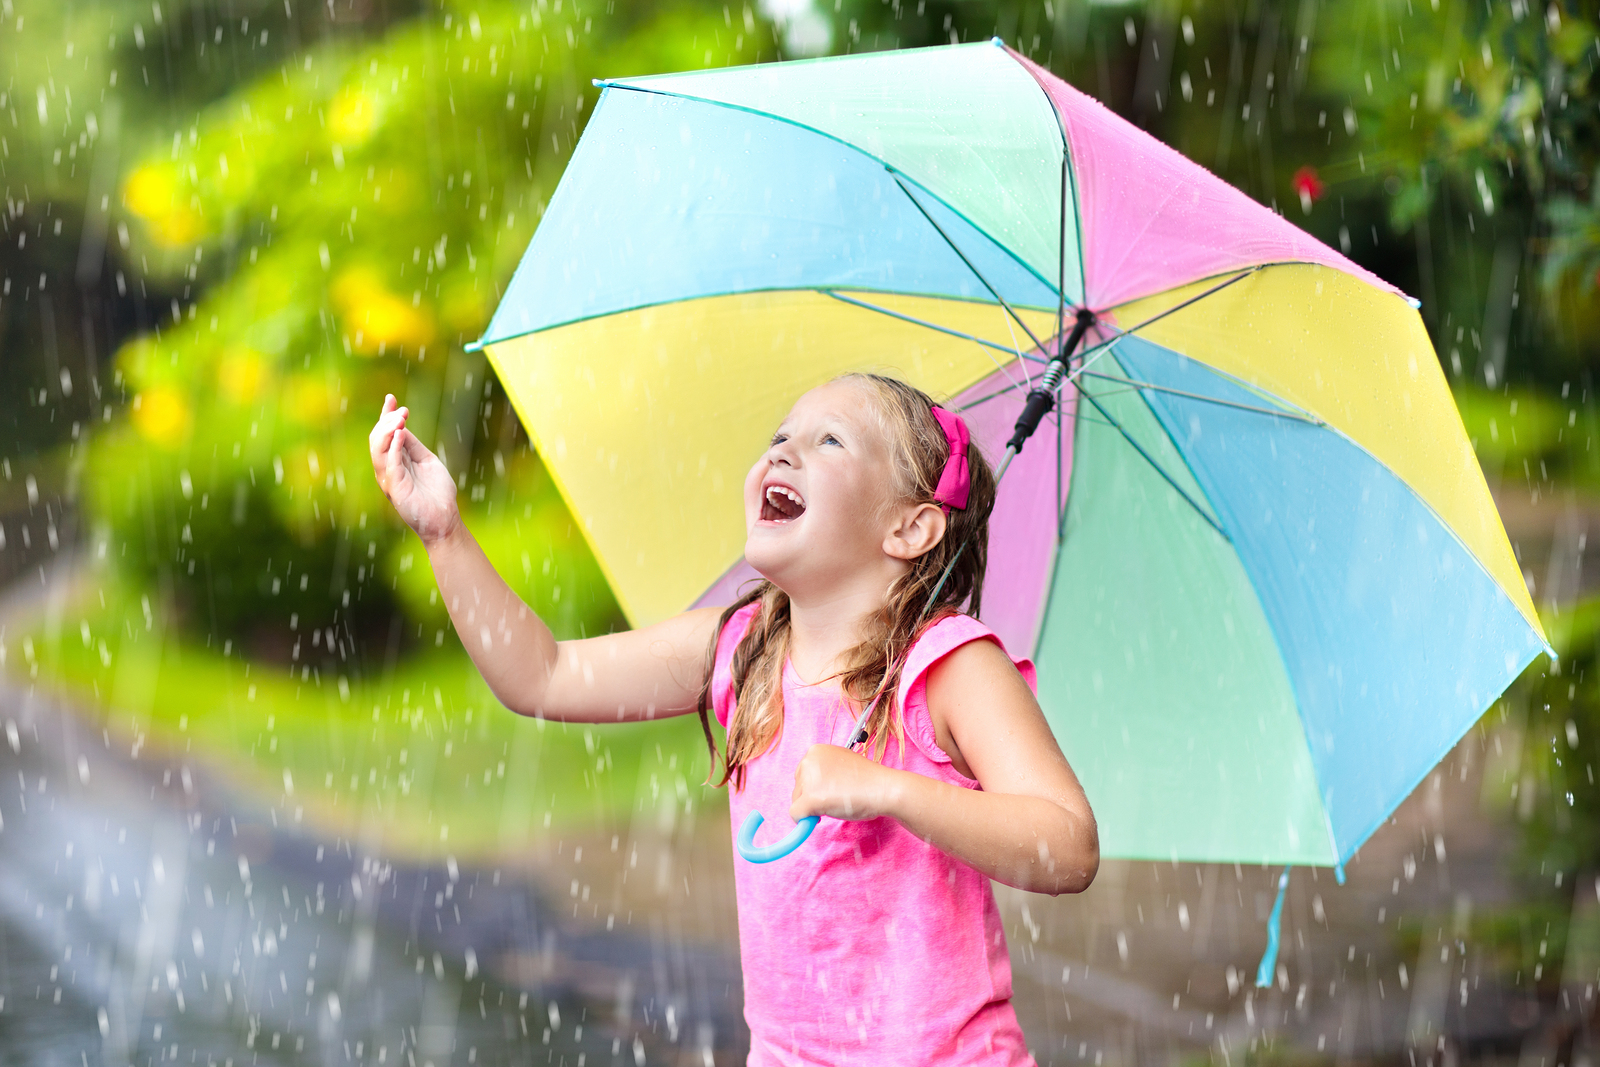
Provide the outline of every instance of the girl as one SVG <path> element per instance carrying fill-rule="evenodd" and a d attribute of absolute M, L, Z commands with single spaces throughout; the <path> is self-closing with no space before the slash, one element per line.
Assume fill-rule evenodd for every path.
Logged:
<path fill-rule="evenodd" d="M 766 580 L 726 610 L 700 609 L 641 630 L 561 643 L 501 580 L 460 520 L 451 474 L 405 427 L 408 412 L 389 395 L 370 438 L 372 463 L 383 490 L 424 544 L 452 620 L 495 696 L 517 713 L 580 722 L 639 720 L 698 711 L 737 826 L 752 809 L 774 821 L 763 837 L 787 832 L 782 817 L 829 816 L 794 854 L 765 866 L 734 860 L 751 1065 L 1032 1065 L 1011 1004 L 1010 959 L 988 879 L 1044 894 L 1083 891 L 1099 867 L 1093 813 L 1034 700 L 1032 664 L 1012 658 L 977 619 L 995 482 L 961 420 L 903 382 L 871 375 L 847 375 L 801 396 L 745 480 L 746 559 Z M 857 715 L 871 705 L 863 752 L 846 747 Z M 718 753 L 705 717 L 709 707 L 727 731 L 725 753 Z"/>

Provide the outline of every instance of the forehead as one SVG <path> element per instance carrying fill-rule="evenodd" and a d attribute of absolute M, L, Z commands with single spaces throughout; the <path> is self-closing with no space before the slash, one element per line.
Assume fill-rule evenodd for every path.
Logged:
<path fill-rule="evenodd" d="M 784 421 L 784 425 L 829 422 L 860 431 L 872 431 L 875 435 L 879 428 L 879 414 L 867 388 L 862 383 L 845 379 L 826 383 L 807 392 L 798 399 Z"/>

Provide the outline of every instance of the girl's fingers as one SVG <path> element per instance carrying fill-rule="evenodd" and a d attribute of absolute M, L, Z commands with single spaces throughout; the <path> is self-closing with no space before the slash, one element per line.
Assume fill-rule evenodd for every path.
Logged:
<path fill-rule="evenodd" d="M 374 452 L 374 464 L 380 471 L 380 483 L 387 493 L 395 487 L 395 483 L 402 471 L 401 451 L 399 437 L 401 431 L 393 430 L 387 434 L 380 451 Z"/>
<path fill-rule="evenodd" d="M 369 437 L 369 447 L 375 462 L 377 457 L 388 451 L 392 436 L 398 429 L 403 428 L 409 415 L 408 409 L 391 407 L 392 396 L 385 402 L 385 408 Z"/>
<path fill-rule="evenodd" d="M 379 458 L 388 450 L 389 440 L 393 431 L 385 426 L 381 419 L 369 435 L 369 451 L 374 462 L 378 462 Z"/>
<path fill-rule="evenodd" d="M 392 431 L 392 426 L 396 423 L 392 413 L 396 410 L 396 401 L 392 394 L 387 394 L 380 414 L 369 436 L 369 447 L 375 456 L 387 447 L 387 434 Z"/>

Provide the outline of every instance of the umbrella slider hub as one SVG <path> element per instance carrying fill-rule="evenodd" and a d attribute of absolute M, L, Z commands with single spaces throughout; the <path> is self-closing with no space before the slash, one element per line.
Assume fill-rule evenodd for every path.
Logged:
<path fill-rule="evenodd" d="M 1026 441 L 1035 432 L 1045 416 L 1054 409 L 1057 391 L 1066 374 L 1068 361 L 1095 320 L 1095 314 L 1085 307 L 1076 312 L 1076 320 L 1070 333 L 1048 365 L 1038 384 L 1030 390 L 1023 410 L 1015 424 L 1013 435 L 1007 443 L 1007 449 L 1013 453 L 1020 453 Z"/>

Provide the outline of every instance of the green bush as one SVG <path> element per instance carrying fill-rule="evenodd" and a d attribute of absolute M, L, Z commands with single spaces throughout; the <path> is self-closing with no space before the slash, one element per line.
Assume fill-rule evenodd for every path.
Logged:
<path fill-rule="evenodd" d="M 443 615 L 414 540 L 402 529 L 371 476 L 365 438 L 388 391 L 413 410 L 411 427 L 457 474 L 464 508 L 498 565 L 563 633 L 603 631 L 620 621 L 603 576 L 542 471 L 482 356 L 464 347 L 481 335 L 597 96 L 591 77 L 757 60 L 770 31 L 721 8 L 609 5 L 604 13 L 537 0 L 443 7 L 396 25 L 371 46 L 332 40 L 211 105 L 193 127 L 153 147 L 128 170 L 119 196 L 125 247 L 156 277 L 201 288 L 198 301 L 117 352 L 113 387 L 128 416 L 95 438 L 86 466 L 87 503 L 110 560 L 124 578 L 165 594 L 190 635 L 243 640 L 260 655 L 288 652 L 294 631 L 342 626 L 355 633 L 384 634 L 397 608 L 407 612 L 406 640 L 444 642 Z"/>

